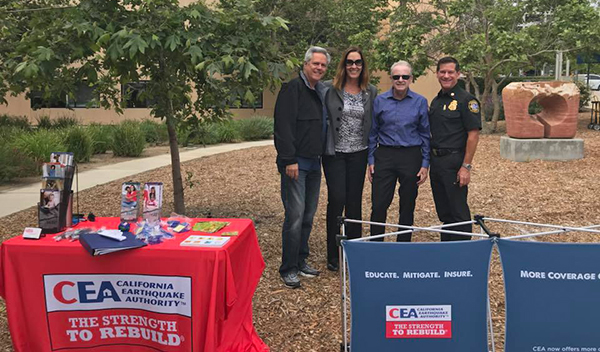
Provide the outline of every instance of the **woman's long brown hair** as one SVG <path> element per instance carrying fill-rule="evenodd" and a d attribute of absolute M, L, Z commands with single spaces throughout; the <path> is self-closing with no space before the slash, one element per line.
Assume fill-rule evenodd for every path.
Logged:
<path fill-rule="evenodd" d="M 333 80 L 333 86 L 338 90 L 342 90 L 346 83 L 346 60 L 349 54 L 353 52 L 359 53 L 363 61 L 362 70 L 359 77 L 359 86 L 361 90 L 366 90 L 369 85 L 369 73 L 367 64 L 360 48 L 352 46 L 348 48 L 345 52 L 338 65 L 337 69 L 336 74 Z"/>

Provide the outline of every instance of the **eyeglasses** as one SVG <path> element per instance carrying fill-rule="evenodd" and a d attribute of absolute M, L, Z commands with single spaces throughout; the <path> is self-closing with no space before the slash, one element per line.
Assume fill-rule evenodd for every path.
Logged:
<path fill-rule="evenodd" d="M 392 77 L 393 81 L 394 79 L 395 81 L 400 79 L 401 77 L 403 80 L 407 80 L 410 79 L 411 75 L 393 75 Z"/>
<path fill-rule="evenodd" d="M 351 66 L 355 65 L 358 67 L 362 67 L 363 63 L 363 60 L 361 59 L 353 60 L 347 59 L 346 58 L 345 63 L 347 67 L 351 67 Z"/>

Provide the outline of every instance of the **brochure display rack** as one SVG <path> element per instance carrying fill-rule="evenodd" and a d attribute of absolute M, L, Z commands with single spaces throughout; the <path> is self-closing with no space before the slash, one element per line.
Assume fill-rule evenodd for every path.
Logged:
<path fill-rule="evenodd" d="M 40 201 L 38 204 L 38 226 L 42 229 L 42 233 L 56 233 L 61 231 L 71 224 L 72 220 L 72 215 L 73 193 L 72 188 L 75 171 L 73 153 L 56 152 L 51 154 L 50 158 L 52 162 L 43 164 L 42 189 L 40 189 Z"/>

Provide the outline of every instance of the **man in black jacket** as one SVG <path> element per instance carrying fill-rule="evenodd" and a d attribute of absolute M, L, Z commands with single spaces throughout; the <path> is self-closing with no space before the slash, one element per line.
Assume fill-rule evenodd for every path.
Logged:
<path fill-rule="evenodd" d="M 301 287 L 298 274 L 308 277 L 314 277 L 320 274 L 318 270 L 310 267 L 306 261 L 309 254 L 308 242 L 319 198 L 321 175 L 321 157 L 325 144 L 327 124 L 323 103 L 325 88 L 321 81 L 331 58 L 325 49 L 313 46 L 306 51 L 303 67 L 298 77 L 283 85 L 277 99 L 274 116 L 275 124 L 275 146 L 277 150 L 277 164 L 281 179 L 281 196 L 285 212 L 285 216 L 282 231 L 282 263 L 279 270 L 282 280 L 287 287 L 294 288 Z"/>

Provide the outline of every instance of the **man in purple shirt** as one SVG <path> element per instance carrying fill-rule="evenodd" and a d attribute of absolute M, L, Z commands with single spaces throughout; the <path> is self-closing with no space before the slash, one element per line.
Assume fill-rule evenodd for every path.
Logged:
<path fill-rule="evenodd" d="M 378 96 L 374 101 L 372 127 L 369 139 L 369 179 L 372 183 L 372 205 L 371 222 L 386 222 L 387 211 L 393 199 L 397 181 L 401 184 L 398 191 L 400 199 L 399 224 L 412 226 L 414 222 L 414 211 L 419 187 L 427 179 L 429 164 L 430 140 L 430 130 L 428 118 L 428 104 L 425 98 L 409 89 L 413 79 L 411 65 L 405 61 L 398 61 L 391 66 L 392 89 Z M 384 233 L 384 226 L 371 225 L 371 235 L 376 235 Z M 397 242 L 410 242 L 411 234 L 397 236 Z"/>

